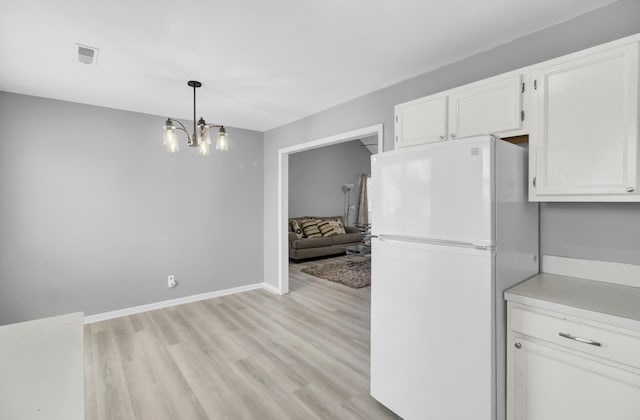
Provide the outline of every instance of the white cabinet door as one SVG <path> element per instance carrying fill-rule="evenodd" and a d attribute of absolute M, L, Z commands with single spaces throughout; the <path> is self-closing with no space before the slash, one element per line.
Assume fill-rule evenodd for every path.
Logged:
<path fill-rule="evenodd" d="M 519 130 L 523 129 L 525 117 L 523 108 L 524 78 L 522 73 L 499 77 L 476 83 L 468 87 L 456 90 L 449 97 L 449 125 L 450 139 L 488 134 L 503 135 L 512 131 L 509 135 L 521 134 Z"/>
<path fill-rule="evenodd" d="M 532 67 L 532 77 L 536 87 L 534 93 L 534 108 L 536 121 L 530 140 L 530 199 L 536 201 L 640 201 L 638 190 L 638 43 L 631 43 L 613 48 L 597 48 L 574 54 Z"/>
<path fill-rule="evenodd" d="M 489 134 L 495 134 L 502 137 L 528 134 L 528 120 L 526 114 L 529 102 L 529 92 L 523 89 L 528 79 L 529 69 L 524 68 L 409 102 L 395 106 L 395 141 L 398 148 L 458 138 L 463 138 Z"/>
<path fill-rule="evenodd" d="M 631 370 L 622 369 L 598 359 L 586 357 L 582 353 L 570 350 L 560 350 L 552 345 L 534 343 L 514 334 L 509 342 L 510 348 L 509 369 L 512 376 L 509 391 L 508 420 L 565 420 L 569 419 L 592 420 L 612 419 L 621 420 L 637 420 L 640 415 L 640 375 Z"/>
<path fill-rule="evenodd" d="M 395 106 L 396 115 L 395 121 L 395 135 L 396 147 L 403 147 L 446 140 L 447 133 L 447 96 L 436 96 L 434 97 L 428 97 Z"/>

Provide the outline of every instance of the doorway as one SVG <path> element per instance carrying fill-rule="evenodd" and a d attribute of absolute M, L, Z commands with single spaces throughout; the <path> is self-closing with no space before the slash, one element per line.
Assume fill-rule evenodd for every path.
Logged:
<path fill-rule="evenodd" d="M 379 124 L 350 131 L 319 139 L 313 140 L 278 150 L 278 209 L 277 213 L 278 243 L 278 293 L 285 294 L 289 292 L 289 257 L 288 242 L 289 170 L 289 155 L 295 153 L 340 143 L 351 141 L 356 139 L 374 136 L 377 138 L 377 151 L 383 151 L 383 124 Z"/>

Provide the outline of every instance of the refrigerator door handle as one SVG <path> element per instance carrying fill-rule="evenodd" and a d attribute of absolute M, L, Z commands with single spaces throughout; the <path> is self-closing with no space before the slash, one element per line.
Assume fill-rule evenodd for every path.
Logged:
<path fill-rule="evenodd" d="M 401 242 L 408 242 L 435 245 L 457 247 L 491 251 L 495 250 L 495 245 L 477 245 L 472 243 L 437 239 L 408 237 L 403 236 L 383 235 L 376 235 L 371 237 L 376 238 L 380 241 Z"/>

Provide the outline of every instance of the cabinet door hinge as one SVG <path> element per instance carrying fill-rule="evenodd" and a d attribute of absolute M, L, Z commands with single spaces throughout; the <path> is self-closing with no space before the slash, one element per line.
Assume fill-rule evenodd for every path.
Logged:
<path fill-rule="evenodd" d="M 521 93 L 524 93 L 525 91 L 525 82 L 522 82 L 521 87 Z"/>
<path fill-rule="evenodd" d="M 398 137 L 396 134 L 395 139 L 396 144 L 398 141 Z"/>
<path fill-rule="evenodd" d="M 396 124 L 398 121 L 398 117 L 396 114 L 395 118 Z"/>
<path fill-rule="evenodd" d="M 536 188 L 536 177 L 534 177 L 532 183 L 533 187 Z"/>
<path fill-rule="evenodd" d="M 524 121 L 525 119 L 525 111 L 523 110 L 521 110 L 521 121 Z"/>
<path fill-rule="evenodd" d="M 534 89 L 537 90 L 537 79 L 534 79 Z"/>

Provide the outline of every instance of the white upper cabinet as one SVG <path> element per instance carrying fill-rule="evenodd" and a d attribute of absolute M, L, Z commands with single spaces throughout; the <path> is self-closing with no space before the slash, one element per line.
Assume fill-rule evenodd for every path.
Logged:
<path fill-rule="evenodd" d="M 526 89 L 526 81 L 528 77 L 528 68 L 504 74 L 395 106 L 395 137 L 396 147 L 404 147 L 433 142 L 480 135 L 493 134 L 504 137 L 525 134 L 527 133 L 525 109 L 528 103 Z"/>
<path fill-rule="evenodd" d="M 638 44 L 636 37 L 593 48 L 530 67 L 535 87 L 533 98 L 534 121 L 530 138 L 530 157 L 529 196 L 531 201 L 640 201 L 638 190 Z"/>
<path fill-rule="evenodd" d="M 395 147 L 407 147 L 420 144 L 488 134 L 504 138 L 529 134 L 529 201 L 640 201 L 640 145 L 639 78 L 640 34 L 602 45 L 402 104 L 395 106 Z"/>
<path fill-rule="evenodd" d="M 442 95 L 435 95 L 395 106 L 395 139 L 396 147 L 403 147 L 445 140 L 447 135 L 447 97 Z"/>
<path fill-rule="evenodd" d="M 525 88 L 525 75 L 521 70 L 485 80 L 453 90 L 449 97 L 449 138 L 453 139 L 488 134 L 495 134 L 499 136 L 522 134 L 526 117 L 523 105 L 523 100 Z"/>

